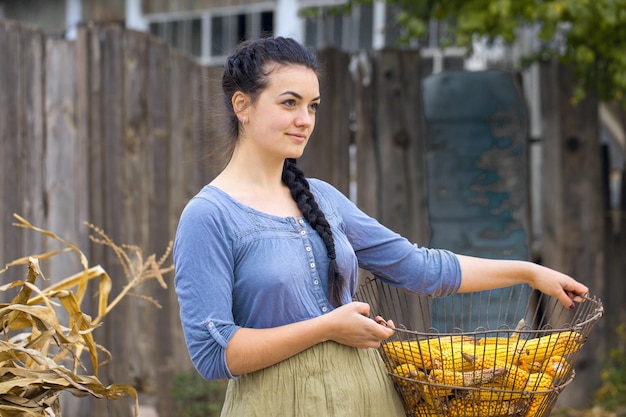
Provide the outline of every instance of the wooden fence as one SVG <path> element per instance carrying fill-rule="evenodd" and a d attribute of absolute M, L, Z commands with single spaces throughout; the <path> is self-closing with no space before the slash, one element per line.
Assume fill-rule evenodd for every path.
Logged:
<path fill-rule="evenodd" d="M 222 135 L 218 115 L 221 102 L 218 79 L 220 69 L 202 66 L 154 38 L 116 26 L 83 26 L 74 42 L 44 36 L 39 30 L 8 21 L 0 21 L 0 242 L 0 265 L 22 256 L 51 249 L 43 237 L 11 226 L 13 212 L 85 249 L 91 264 L 101 264 L 115 280 L 113 292 L 118 293 L 125 281 L 113 253 L 89 242 L 85 220 L 101 228 L 116 242 L 139 245 L 145 253 L 161 255 L 174 236 L 179 214 L 188 200 L 217 173 L 214 139 Z M 350 56 L 335 50 L 319 51 L 327 75 L 322 85 L 323 104 L 318 115 L 319 123 L 300 164 L 308 175 L 329 181 L 347 194 L 356 183 L 360 207 L 415 242 L 428 243 L 429 231 L 425 184 L 424 136 L 421 95 L 423 64 L 418 52 L 392 50 L 375 52 L 368 57 L 372 67 L 350 72 Z M 610 282 L 621 281 L 625 257 L 608 255 L 625 251 L 623 214 L 620 232 L 606 237 L 606 191 L 593 98 L 574 109 L 559 86 L 561 67 L 549 63 L 545 68 L 547 102 L 556 103 L 546 108 L 545 171 L 545 241 L 540 254 L 541 261 L 582 278 L 615 309 L 612 324 L 624 315 L 623 283 L 621 296 L 604 290 Z M 161 416 L 173 416 L 171 393 L 173 375 L 191 368 L 178 319 L 178 307 L 171 275 L 167 291 L 153 284 L 141 290 L 159 301 L 162 309 L 130 297 L 120 304 L 96 333 L 96 339 L 111 351 L 114 360 L 103 369 L 102 382 L 130 383 L 140 391 L 140 402 L 156 406 Z M 130 416 L 129 402 L 81 399 L 66 406 L 67 415 Z M 587 367 L 567 391 L 579 394 L 598 380 L 599 358 L 589 355 Z M 52 282 L 79 270 L 76 260 L 51 261 L 44 271 Z M 606 349 L 609 329 L 604 329 L 593 349 Z M 11 270 L 2 277 L 3 281 L 20 278 L 24 271 Z M 357 147 L 356 170 L 351 171 L 351 149 Z"/>

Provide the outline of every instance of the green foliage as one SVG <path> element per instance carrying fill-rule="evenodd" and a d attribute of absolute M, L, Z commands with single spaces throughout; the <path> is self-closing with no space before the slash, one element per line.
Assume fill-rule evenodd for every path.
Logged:
<path fill-rule="evenodd" d="M 411 0 L 387 0 L 387 4 L 396 6 L 401 10 L 397 20 L 404 30 L 403 42 L 425 37 L 429 20 L 445 20 L 454 23 L 451 34 L 457 45 L 467 47 L 471 53 L 472 41 L 478 37 L 493 41 L 499 38 L 510 44 L 515 41 L 522 27 L 537 28 L 541 45 L 540 50 L 524 59 L 525 63 L 555 57 L 573 68 L 578 84 L 575 100 L 579 100 L 592 91 L 602 100 L 620 102 L 626 105 L 626 0 Z M 371 3 L 371 0 L 350 0 L 350 3 Z"/>
<path fill-rule="evenodd" d="M 223 403 L 227 382 L 226 380 L 207 381 L 200 376 L 196 371 L 185 371 L 175 375 L 173 383 L 172 396 L 174 400 L 175 413 L 174 415 L 182 417 L 219 417 Z"/>
<path fill-rule="evenodd" d="M 601 375 L 602 379 L 602 385 L 595 395 L 595 403 L 607 409 L 612 410 L 622 409 L 622 413 L 626 408 L 626 323 L 622 323 L 616 330 L 620 341 L 619 346 L 611 351 L 609 361 L 606 365 Z"/>

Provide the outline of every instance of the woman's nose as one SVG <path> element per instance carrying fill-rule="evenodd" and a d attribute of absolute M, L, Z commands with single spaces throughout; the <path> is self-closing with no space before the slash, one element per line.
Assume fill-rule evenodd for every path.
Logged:
<path fill-rule="evenodd" d="M 307 108 L 299 111 L 296 117 L 295 123 L 299 126 L 308 126 L 312 124 L 313 118 L 314 116 Z"/>

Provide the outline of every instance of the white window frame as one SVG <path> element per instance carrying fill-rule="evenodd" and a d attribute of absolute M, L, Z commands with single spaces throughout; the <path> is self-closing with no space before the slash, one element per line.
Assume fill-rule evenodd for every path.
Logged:
<path fill-rule="evenodd" d="M 212 31 L 212 19 L 215 17 L 235 17 L 239 15 L 256 16 L 256 19 L 247 19 L 247 25 L 251 25 L 245 29 L 250 30 L 251 36 L 255 37 L 260 35 L 260 17 L 262 13 L 271 12 L 274 17 L 274 30 L 276 25 L 276 13 L 274 1 L 270 1 L 246 5 L 221 7 L 204 10 L 158 13 L 143 15 L 148 32 L 151 24 L 168 23 L 185 20 L 199 19 L 201 23 L 201 56 L 193 56 L 200 63 L 206 65 L 218 65 L 223 63 L 227 57 L 228 51 L 221 55 L 211 55 L 211 45 L 213 44 Z M 231 37 L 236 30 L 231 27 L 223 34 L 230 37 L 227 43 L 234 45 L 236 41 Z M 231 19 L 224 19 L 227 22 Z"/>

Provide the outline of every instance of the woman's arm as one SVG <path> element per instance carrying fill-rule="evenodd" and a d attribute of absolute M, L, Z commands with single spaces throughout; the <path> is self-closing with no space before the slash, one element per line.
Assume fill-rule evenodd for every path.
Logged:
<path fill-rule="evenodd" d="M 331 340 L 343 344 L 360 348 L 375 348 L 379 346 L 381 341 L 393 335 L 393 322 L 389 323 L 389 328 L 368 318 L 370 308 L 368 304 L 359 302 L 352 302 L 336 309 L 327 314 L 315 318 L 278 327 L 263 329 L 239 328 L 230 340 L 226 349 L 226 359 L 230 372 L 234 375 L 239 375 L 259 370 L 275 364 L 319 343 Z M 380 322 L 378 316 L 376 320 Z"/>
<path fill-rule="evenodd" d="M 461 267 L 462 277 L 459 292 L 471 292 L 504 287 L 517 284 L 526 283 L 533 288 L 558 299 L 566 308 L 574 309 L 574 302 L 582 301 L 581 295 L 588 294 L 589 288 L 565 274 L 531 262 L 515 260 L 498 260 L 479 258 L 461 255 L 457 255 Z"/>

